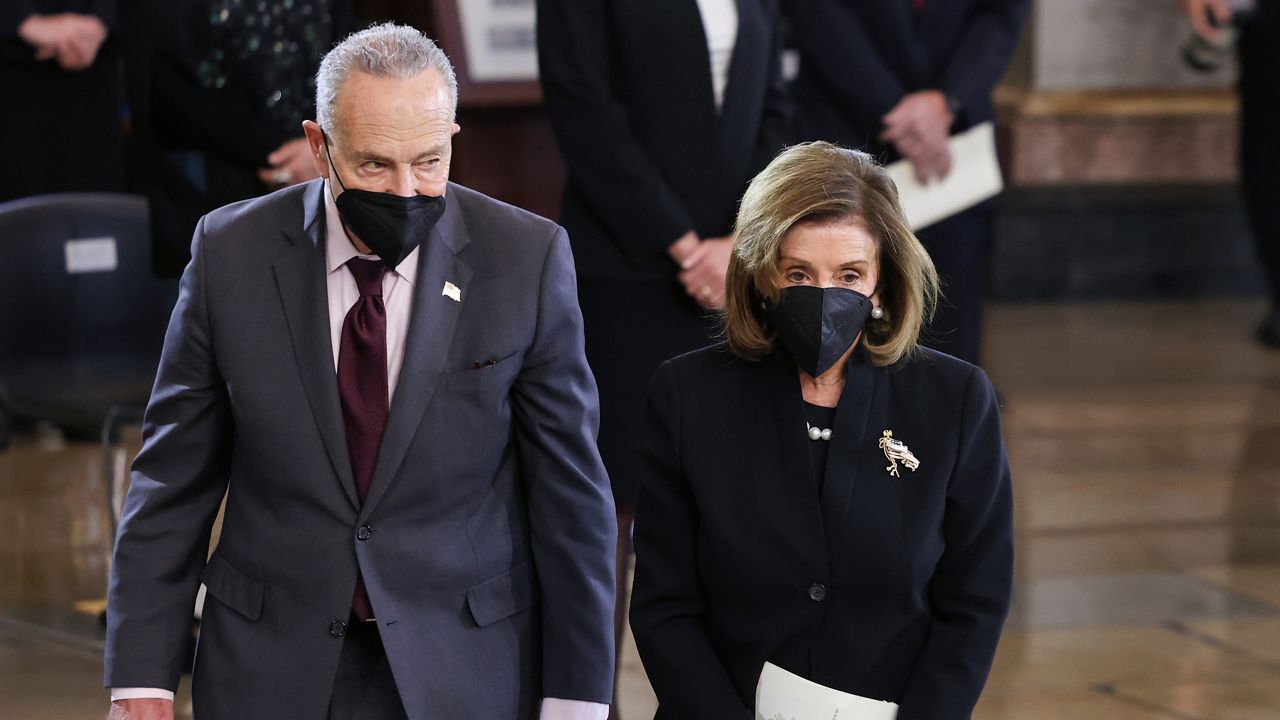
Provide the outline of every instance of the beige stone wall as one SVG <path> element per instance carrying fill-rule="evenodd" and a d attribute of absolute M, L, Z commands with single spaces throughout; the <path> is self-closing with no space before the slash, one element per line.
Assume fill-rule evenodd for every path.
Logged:
<path fill-rule="evenodd" d="M 1190 31 L 1174 0 L 1035 0 L 1023 41 L 997 94 L 1002 129 L 1001 140 L 1008 183 L 1012 186 L 1127 184 L 1218 184 L 1235 182 L 1239 170 L 1236 154 L 1238 103 L 1233 88 L 1236 69 L 1231 63 L 1212 75 L 1193 73 L 1178 56 Z"/>
<path fill-rule="evenodd" d="M 1219 88 L 1231 86 L 1235 73 L 1232 63 L 1212 75 L 1199 74 L 1186 67 L 1180 57 L 1180 49 L 1191 33 L 1176 0 L 1034 0 L 1030 34 L 1033 44 L 1033 86 L 1040 90 Z"/>

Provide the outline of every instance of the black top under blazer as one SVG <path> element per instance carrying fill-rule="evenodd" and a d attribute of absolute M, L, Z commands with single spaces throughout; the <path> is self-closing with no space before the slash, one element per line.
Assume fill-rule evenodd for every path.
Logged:
<path fill-rule="evenodd" d="M 955 720 L 969 717 L 985 682 L 1010 602 L 1013 560 L 1011 479 L 1001 437 L 997 399 L 985 373 L 973 365 L 928 349 L 891 368 L 877 366 L 855 351 L 838 408 L 822 494 L 813 478 L 797 369 L 780 351 L 759 362 L 744 361 L 719 346 L 684 355 L 662 365 L 651 386 L 643 439 L 644 468 L 635 529 L 637 561 L 631 623 L 640 654 L 659 701 L 658 719 L 751 718 L 757 681 L 766 660 L 829 687 L 900 704 L 898 720 Z M 920 466 L 893 478 L 878 442 L 885 430 L 909 446 Z"/>
<path fill-rule="evenodd" d="M 780 67 L 781 40 L 776 0 L 737 0 L 738 28 L 721 113 L 716 112 L 707 42 L 696 0 L 538 0 L 537 9 L 539 72 L 546 105 L 568 171 L 559 221 L 568 230 L 579 276 L 671 280 L 677 270 L 665 251 L 690 229 L 705 239 L 731 233 L 738 202 L 751 178 L 783 147 L 790 134 L 789 108 Z"/>

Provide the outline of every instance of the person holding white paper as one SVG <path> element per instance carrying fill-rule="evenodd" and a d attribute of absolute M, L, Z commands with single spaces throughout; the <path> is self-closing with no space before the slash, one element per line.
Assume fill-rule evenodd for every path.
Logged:
<path fill-rule="evenodd" d="M 766 662 L 835 691 L 898 704 L 897 720 L 959 720 L 969 717 L 983 687 L 1010 604 L 1013 560 L 1011 479 L 1000 432 L 998 403 L 988 377 L 974 365 L 919 346 L 919 336 L 938 296 L 938 278 L 930 258 L 906 223 L 893 182 L 868 154 L 811 142 L 787 149 L 753 180 L 739 208 L 723 316 L 725 343 L 664 362 L 650 387 L 642 437 L 642 477 L 635 530 L 637 560 L 631 621 L 637 646 L 660 704 L 657 717 L 666 720 L 751 719 Z M 782 716 L 806 717 L 801 707 Z"/>

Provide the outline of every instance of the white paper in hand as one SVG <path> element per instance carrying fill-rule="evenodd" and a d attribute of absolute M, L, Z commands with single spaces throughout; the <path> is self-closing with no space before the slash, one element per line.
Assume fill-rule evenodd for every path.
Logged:
<path fill-rule="evenodd" d="M 789 672 L 771 663 L 765 663 L 757 688 L 755 720 L 896 720 L 898 706 L 894 703 L 870 699 L 841 691 L 816 683 Z"/>
<path fill-rule="evenodd" d="M 885 168 L 897 186 L 901 203 L 911 228 L 916 231 L 956 214 L 1000 193 L 1003 186 L 996 149 L 994 127 L 991 122 L 985 122 L 952 137 L 949 142 L 952 164 L 949 174 L 942 180 L 932 179 L 928 185 L 921 185 L 916 179 L 913 167 L 909 161 L 903 160 L 891 164 Z"/>

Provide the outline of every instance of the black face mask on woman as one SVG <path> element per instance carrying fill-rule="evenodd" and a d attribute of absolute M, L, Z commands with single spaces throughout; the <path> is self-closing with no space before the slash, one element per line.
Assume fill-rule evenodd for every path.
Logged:
<path fill-rule="evenodd" d="M 331 158 L 326 136 L 325 147 L 334 176 L 344 191 L 335 197 L 335 203 L 344 224 L 393 271 L 429 234 L 445 210 L 445 196 L 416 195 L 411 197 L 403 197 L 394 194 L 347 188 L 339 176 Z"/>
<path fill-rule="evenodd" d="M 868 296 L 846 288 L 822 288 L 811 286 L 791 286 L 783 289 L 777 303 L 765 303 L 765 312 L 778 339 L 793 357 L 800 368 L 813 377 L 817 377 L 831 368 L 852 345 L 862 331 L 872 309 L 872 302 Z"/>

